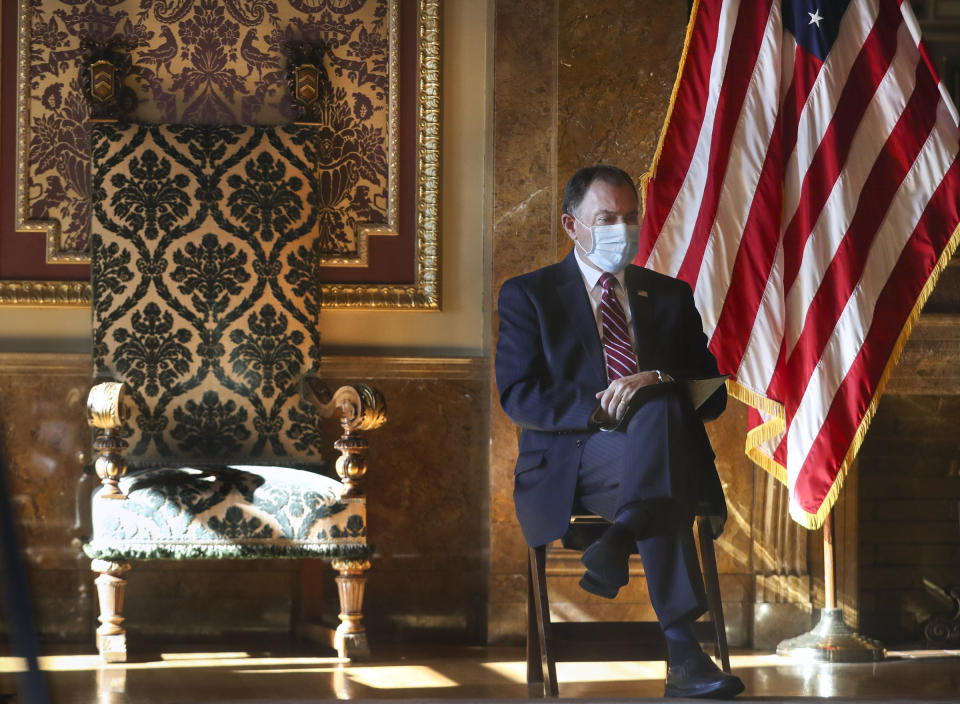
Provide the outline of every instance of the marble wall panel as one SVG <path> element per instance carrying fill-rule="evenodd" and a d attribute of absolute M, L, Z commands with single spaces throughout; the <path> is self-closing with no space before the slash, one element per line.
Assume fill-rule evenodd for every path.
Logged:
<path fill-rule="evenodd" d="M 330 385 L 363 379 L 381 389 L 388 401 L 388 423 L 370 436 L 369 472 L 365 487 L 369 499 L 369 532 L 377 547 L 367 591 L 367 625 L 372 634 L 395 640 L 454 640 L 479 643 L 485 639 L 489 531 L 488 512 L 489 364 L 484 358 L 403 363 L 374 358 L 352 358 L 345 364 L 338 362 L 322 371 Z"/>
<path fill-rule="evenodd" d="M 83 414 L 83 405 L 89 385 L 89 358 L 65 357 L 38 364 L 35 359 L 24 355 L 0 355 L 0 452 L 6 473 L 8 497 L 11 503 L 32 593 L 38 629 L 45 637 L 70 638 L 92 633 L 95 592 L 89 573 L 89 563 L 80 550 L 80 543 L 88 528 L 85 498 L 96 482 L 84 479 L 78 454 L 89 445 L 89 436 Z"/>
<path fill-rule="evenodd" d="M 752 551 L 753 528 L 752 519 L 754 512 L 753 502 L 756 468 L 743 452 L 747 410 L 745 406 L 736 400 L 728 399 L 727 409 L 721 417 L 706 426 L 716 457 L 716 465 L 727 500 L 728 519 L 723 533 L 716 542 L 718 569 L 723 574 L 751 574 L 754 566 Z"/>
<path fill-rule="evenodd" d="M 395 639 L 446 639 L 479 644 L 485 636 L 488 558 L 487 546 L 489 363 L 481 358 L 451 359 L 325 358 L 322 369 L 330 384 L 364 380 L 380 388 L 387 397 L 389 422 L 372 435 L 367 489 L 371 537 L 377 546 L 369 582 L 366 612 L 372 643 Z M 89 384 L 89 357 L 82 355 L 0 355 L 0 442 L 30 580 L 39 631 L 45 639 L 90 640 L 96 623 L 96 598 L 88 561 L 79 549 L 83 536 L 89 534 L 88 497 L 98 480 L 83 475 L 77 454 L 88 450 L 89 438 L 82 409 Z M 131 571 L 125 610 L 133 649 L 138 639 L 221 636 L 225 634 L 285 634 L 326 607 L 336 615 L 336 594 L 331 571 L 307 561 L 157 561 L 136 563 Z M 328 448 L 338 430 L 328 423 Z"/>
<path fill-rule="evenodd" d="M 557 0 L 498 0 L 495 4 L 495 26 L 493 72 L 493 176 L 492 233 L 493 265 L 492 276 L 493 346 L 496 342 L 496 295 L 504 279 L 553 262 L 556 249 L 556 74 Z M 489 465 L 490 487 L 490 576 L 487 637 L 490 642 L 518 639 L 524 628 L 526 591 L 526 550 L 514 512 L 512 497 L 513 471 L 517 443 L 515 427 L 500 409 L 493 384 Z"/>
<path fill-rule="evenodd" d="M 682 50 L 688 16 L 687 5 L 682 2 L 665 3 L 657 0 L 597 0 L 587 3 L 570 0 L 559 0 L 558 58 L 557 161 L 558 209 L 566 180 L 579 168 L 597 163 L 612 163 L 626 170 L 637 182 L 649 168 L 655 153 Z M 569 238 L 561 238 L 558 254 L 562 256 L 569 248 Z"/>

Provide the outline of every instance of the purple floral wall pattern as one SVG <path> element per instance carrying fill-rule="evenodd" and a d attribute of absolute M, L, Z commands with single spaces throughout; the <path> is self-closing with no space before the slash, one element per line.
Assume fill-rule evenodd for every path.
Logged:
<path fill-rule="evenodd" d="M 318 208 L 324 254 L 345 260 L 358 255 L 360 224 L 385 223 L 388 203 L 389 0 L 20 0 L 30 3 L 27 186 L 30 220 L 58 220 L 62 229 L 57 254 L 69 258 L 89 251 L 90 186 L 87 112 L 78 81 L 81 39 L 121 35 L 130 43 L 134 72 L 126 82 L 139 96 L 135 120 L 147 122 L 210 124 L 272 124 L 291 121 L 293 113 L 284 78 L 283 42 L 292 39 L 326 42 L 329 48 L 325 65 L 334 87 L 323 108 L 316 153 L 321 185 Z"/>

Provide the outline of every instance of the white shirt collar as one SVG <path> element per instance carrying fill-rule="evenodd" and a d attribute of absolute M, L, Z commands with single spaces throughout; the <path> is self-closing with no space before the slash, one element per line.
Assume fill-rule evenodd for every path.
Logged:
<path fill-rule="evenodd" d="M 574 248 L 577 263 L 588 291 L 592 290 L 597 286 L 599 279 L 604 272 L 592 267 L 585 262 L 585 257 L 581 253 L 578 246 L 575 243 Z M 620 290 L 625 292 L 624 270 L 618 273 L 610 272 L 616 279 L 620 285 Z"/>

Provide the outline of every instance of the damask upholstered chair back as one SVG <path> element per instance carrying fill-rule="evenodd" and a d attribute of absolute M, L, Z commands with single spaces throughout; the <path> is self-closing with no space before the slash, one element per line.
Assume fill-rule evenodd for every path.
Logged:
<path fill-rule="evenodd" d="M 187 462 L 233 461 L 301 465 L 320 464 L 317 410 L 302 404 L 299 392 L 302 377 L 317 373 L 320 358 L 319 317 L 321 300 L 315 202 L 316 187 L 305 159 L 310 159 L 310 127 L 200 127 L 184 125 L 120 125 L 111 123 L 94 125 L 91 144 L 95 162 L 93 198 L 93 320 L 95 376 L 124 382 L 132 414 L 125 427 L 131 467 L 154 465 L 174 458 Z"/>
<path fill-rule="evenodd" d="M 330 561 L 339 573 L 340 623 L 335 630 L 307 629 L 312 633 L 326 633 L 342 657 L 362 656 L 367 650 L 361 607 L 371 548 L 367 541 L 366 499 L 359 487 L 366 470 L 365 432 L 385 422 L 384 398 L 373 388 L 359 383 L 330 392 L 319 379 L 321 286 L 318 218 L 323 216 L 315 129 L 308 126 L 250 127 L 93 123 L 92 128 L 92 291 L 94 385 L 88 397 L 88 419 L 95 430 L 96 469 L 103 482 L 92 498 L 92 537 L 83 545 L 96 573 L 101 611 L 97 645 L 105 660 L 126 659 L 126 633 L 121 612 L 127 572 L 133 560 L 314 557 Z M 338 481 L 323 474 L 320 420 L 338 414 L 344 432 L 336 444 Z"/>

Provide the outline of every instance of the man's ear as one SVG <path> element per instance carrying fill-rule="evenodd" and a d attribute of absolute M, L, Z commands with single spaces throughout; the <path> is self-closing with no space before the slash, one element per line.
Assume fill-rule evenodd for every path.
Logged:
<path fill-rule="evenodd" d="M 572 240 L 576 240 L 575 223 L 574 217 L 568 213 L 563 213 L 561 216 L 561 224 L 565 232 Z"/>

